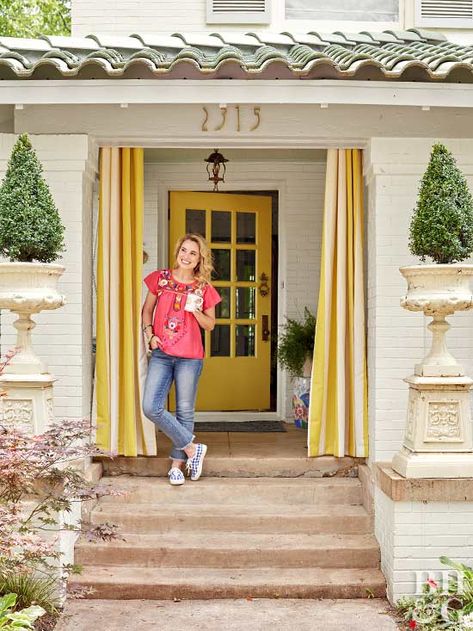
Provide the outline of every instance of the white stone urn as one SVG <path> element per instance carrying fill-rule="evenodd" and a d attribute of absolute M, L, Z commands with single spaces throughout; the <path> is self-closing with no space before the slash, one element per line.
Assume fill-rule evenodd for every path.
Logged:
<path fill-rule="evenodd" d="M 5 374 L 39 374 L 47 372 L 47 368 L 33 350 L 31 342 L 31 331 L 36 325 L 31 316 L 44 310 L 57 309 L 65 304 L 65 296 L 58 292 L 57 287 L 58 280 L 63 273 L 65 269 L 62 265 L 47 263 L 11 262 L 0 262 L 0 309 L 7 309 L 17 314 L 18 318 L 14 323 L 17 333 L 17 341 L 18 353 L 12 360 L 5 370 Z"/>
<path fill-rule="evenodd" d="M 473 275 L 473 265 L 457 264 L 435 264 L 403 267 L 399 270 L 408 282 L 407 294 L 401 298 L 401 306 L 412 311 L 422 311 L 433 320 L 427 325 L 432 334 L 432 345 L 429 353 L 415 368 L 414 375 L 405 379 L 409 386 L 409 396 L 406 431 L 402 449 L 393 457 L 392 468 L 405 477 L 433 478 L 444 477 L 473 477 L 473 449 L 470 404 L 470 390 L 473 384 L 473 380 L 464 374 L 464 370 L 447 349 L 445 337 L 450 326 L 445 318 L 459 311 L 473 308 L 473 293 L 470 287 L 470 281 Z"/>
<path fill-rule="evenodd" d="M 435 264 L 401 267 L 400 271 L 407 281 L 408 286 L 406 295 L 401 299 L 401 306 L 412 311 L 423 311 L 426 316 L 432 316 L 432 322 L 427 325 L 433 336 L 431 350 L 421 363 L 415 367 L 415 374 L 425 376 L 459 376 L 464 374 L 463 369 L 449 352 L 446 345 L 445 335 L 450 326 L 446 321 L 446 316 L 453 315 L 455 311 L 467 310 L 473 308 L 473 294 L 469 284 L 473 274 L 473 265 L 455 264 Z"/>
<path fill-rule="evenodd" d="M 57 289 L 57 283 L 65 268 L 61 265 L 46 263 L 0 262 L 0 309 L 8 309 L 17 314 L 18 318 L 14 323 L 17 333 L 17 352 L 0 377 L 0 390 L 6 391 L 6 396 L 0 397 L 0 420 L 2 424 L 10 424 L 29 433 L 41 434 L 54 419 L 53 387 L 54 377 L 48 373 L 46 366 L 36 354 L 31 346 L 31 331 L 36 326 L 31 316 L 44 310 L 56 309 L 65 304 L 65 298 Z"/>

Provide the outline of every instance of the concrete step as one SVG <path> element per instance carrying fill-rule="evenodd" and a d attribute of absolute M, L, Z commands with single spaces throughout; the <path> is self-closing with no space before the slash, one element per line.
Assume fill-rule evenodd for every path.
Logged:
<path fill-rule="evenodd" d="M 278 478 L 260 478 L 256 479 L 236 478 L 202 478 L 196 482 L 187 481 L 184 485 L 177 487 L 170 486 L 167 480 L 155 477 L 120 476 L 103 478 L 101 483 L 122 491 L 126 494 L 119 497 L 109 496 L 101 498 L 101 504 L 114 503 L 161 503 L 177 505 L 202 504 L 208 503 L 229 505 L 236 504 L 250 506 L 265 504 L 292 505 L 329 505 L 340 504 L 359 505 L 362 501 L 362 488 L 359 480 L 355 478 L 306 479 Z"/>
<path fill-rule="evenodd" d="M 269 568 L 247 569 L 209 569 L 195 568 L 190 571 L 187 567 L 171 568 L 114 567 L 91 566 L 84 569 L 82 575 L 74 575 L 68 580 L 71 586 L 91 587 L 94 591 L 87 597 L 97 599 L 147 599 L 151 600 L 168 599 L 265 598 L 348 598 L 385 597 L 385 580 L 379 569 L 328 569 L 312 568 L 294 569 L 280 568 L 276 570 Z"/>
<path fill-rule="evenodd" d="M 121 566 L 126 565 L 145 567 L 232 568 L 256 568 L 261 567 L 294 568 L 309 567 L 330 568 L 376 568 L 379 564 L 379 547 L 373 535 L 311 535 L 288 535 L 241 533 L 207 533 L 203 536 L 199 533 L 169 533 L 153 535 L 146 534 L 125 534 L 124 541 L 100 542 L 79 541 L 76 547 L 75 561 L 81 565 Z"/>
<path fill-rule="evenodd" d="M 326 505 L 289 505 L 267 504 L 247 506 L 243 505 L 220 505 L 212 503 L 174 506 L 167 504 L 154 504 L 110 503 L 98 505 L 91 513 L 91 524 L 97 524 L 106 522 L 115 524 L 119 527 L 120 533 L 197 532 L 217 531 L 222 532 L 282 533 L 292 534 L 301 533 L 365 534 L 372 531 L 372 519 L 362 506 L 342 504 Z"/>
<path fill-rule="evenodd" d="M 213 456 L 210 445 L 209 454 L 205 459 L 204 474 L 208 477 L 292 477 L 296 478 L 305 477 L 311 478 L 334 477 L 357 477 L 357 464 L 364 460 L 349 457 L 337 458 L 330 456 L 326 456 L 315 458 L 307 458 L 303 451 L 298 456 L 280 457 L 272 457 L 267 448 L 264 452 L 264 457 L 246 456 Z M 125 475 L 166 477 L 171 463 L 167 457 L 120 457 L 113 458 L 99 457 L 96 460 L 102 463 L 104 474 L 108 476 Z"/>

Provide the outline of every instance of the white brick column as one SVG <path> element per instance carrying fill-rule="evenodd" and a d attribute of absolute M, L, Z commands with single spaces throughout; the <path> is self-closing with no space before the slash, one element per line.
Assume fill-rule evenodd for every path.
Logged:
<path fill-rule="evenodd" d="M 408 386 L 402 379 L 414 373 L 414 365 L 422 359 L 430 348 L 431 336 L 425 325 L 430 320 L 419 314 L 405 311 L 400 305 L 400 298 L 407 286 L 399 271 L 399 266 L 419 263 L 408 251 L 409 226 L 416 200 L 421 178 L 427 166 L 432 145 L 437 139 L 395 138 L 372 138 L 365 155 L 365 170 L 368 193 L 367 228 L 368 258 L 368 335 L 370 464 L 375 473 L 375 532 L 381 547 L 382 569 L 388 582 L 388 597 L 392 602 L 404 594 L 415 592 L 419 580 L 424 580 L 429 572 L 441 579 L 439 556 L 446 555 L 464 562 L 472 558 L 473 524 L 471 517 L 473 506 L 473 479 L 455 480 L 406 480 L 393 472 L 389 465 L 393 456 L 402 446 L 407 412 Z M 448 347 L 458 362 L 463 364 L 467 375 L 473 375 L 473 313 L 464 311 L 449 318 L 451 328 L 447 336 Z M 442 141 L 452 152 L 473 189 L 473 140 L 449 139 Z"/>
<path fill-rule="evenodd" d="M 31 135 L 31 141 L 43 166 L 45 179 L 48 183 L 66 229 L 65 237 L 66 251 L 58 262 L 65 265 L 66 271 L 59 284 L 59 290 L 66 295 L 67 305 L 56 311 L 43 312 L 33 318 L 37 324 L 33 334 L 33 344 L 37 353 L 47 364 L 50 371 L 57 379 L 54 389 L 55 413 L 57 418 L 89 416 L 90 411 L 92 372 L 92 192 L 97 168 L 97 151 L 93 142 L 87 135 Z M 14 318 L 10 312 L 1 311 L 1 347 L 2 353 L 14 346 L 16 337 L 11 324 Z M 17 136 L 13 134 L 0 134 L 0 175 L 3 179 L 9 157 Z"/>
<path fill-rule="evenodd" d="M 370 461 L 389 461 L 401 446 L 404 434 L 407 404 L 408 388 L 403 379 L 413 373 L 415 364 L 423 358 L 431 344 L 431 335 L 424 326 L 429 320 L 422 315 L 406 311 L 400 307 L 400 299 L 407 287 L 399 271 L 399 266 L 419 263 L 408 251 L 409 226 L 421 179 L 429 159 L 431 146 L 438 139 L 387 138 L 372 138 L 365 154 L 365 172 L 368 192 L 367 229 L 368 271 L 368 335 L 370 454 Z M 473 312 L 456 313 L 449 320 L 451 328 L 447 335 L 448 347 L 456 359 L 464 365 L 466 374 L 473 376 Z M 459 167 L 466 175 L 473 191 L 473 141 L 449 139 L 443 141 L 456 158 Z"/>

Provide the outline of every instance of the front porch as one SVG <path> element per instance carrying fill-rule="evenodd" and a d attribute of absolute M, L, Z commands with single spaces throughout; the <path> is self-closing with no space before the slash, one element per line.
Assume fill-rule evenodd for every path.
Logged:
<path fill-rule="evenodd" d="M 408 391 L 403 381 L 426 351 L 429 343 L 422 316 L 402 312 L 398 300 L 405 287 L 398 266 L 414 262 L 408 251 L 408 224 L 433 139 L 445 139 L 471 183 L 473 176 L 472 149 L 471 84 L 431 83 L 424 67 L 399 80 L 365 66 L 360 76 L 326 75 L 322 72 L 306 81 L 272 77 L 230 80 L 224 73 L 205 80 L 192 79 L 198 71 L 194 66 L 189 79 L 164 80 L 147 74 L 111 79 L 104 70 L 93 80 L 82 74 L 77 80 L 35 77 L 26 81 L 5 81 L 5 125 L 0 148 L 3 168 L 17 132 L 30 132 L 67 228 L 66 272 L 62 286 L 70 301 L 61 312 L 39 315 L 35 346 L 58 380 L 54 391 L 57 417 L 89 416 L 93 378 L 92 345 L 92 290 L 95 279 L 93 260 L 98 161 L 97 147 L 144 147 L 145 159 L 145 272 L 169 264 L 168 192 L 208 190 L 202 159 L 216 146 L 231 159 L 231 174 L 222 193 L 277 192 L 279 253 L 277 325 L 306 305 L 316 308 L 321 256 L 323 189 L 327 148 L 362 148 L 366 191 L 366 292 L 370 453 L 367 467 L 359 467 L 363 481 L 348 477 L 359 463 L 350 458 L 307 458 L 305 434 L 290 427 L 286 434 L 199 434 L 210 447 L 204 478 L 197 488 L 191 483 L 175 495 L 159 527 L 168 528 L 182 514 L 185 492 L 191 497 L 186 515 L 188 529 L 192 527 L 196 498 L 208 490 L 214 512 L 201 518 L 219 531 L 224 508 L 213 493 L 227 486 L 239 488 L 237 512 L 242 524 L 253 526 L 253 514 L 268 486 L 283 490 L 290 503 L 294 494 L 302 499 L 297 507 L 272 514 L 287 521 L 285 556 L 272 566 L 273 588 L 288 559 L 297 565 L 301 559 L 317 568 L 335 551 L 347 548 L 348 531 L 331 546 L 328 539 L 313 540 L 315 525 L 327 527 L 325 510 L 319 511 L 319 487 L 328 504 L 332 501 L 330 482 L 345 488 L 344 503 L 363 502 L 359 490 L 379 462 L 389 462 L 403 442 Z M 443 553 L 459 561 L 471 554 L 471 524 L 460 521 L 473 510 L 471 495 L 455 499 L 427 494 L 398 498 L 377 480 L 374 484 L 374 522 L 390 601 L 416 589 L 416 574 L 441 570 L 438 559 Z M 128 480 L 151 527 L 158 516 L 142 496 L 148 491 L 167 505 L 170 495 L 163 478 L 169 466 L 167 440 L 159 434 L 157 455 L 102 460 L 106 474 Z M 449 342 L 454 355 L 473 373 L 471 312 L 456 316 Z M 276 404 L 270 408 L 279 418 L 290 418 L 290 384 L 282 370 L 275 379 Z M 291 534 L 305 511 L 306 547 L 293 545 Z M 310 579 L 297 594 L 326 595 L 327 570 L 315 593 Z M 242 566 L 253 563 L 254 539 L 240 545 Z M 219 538 L 212 550 L 213 558 L 232 555 L 233 549 Z M 10 318 L 2 314 L 2 343 L 11 347 Z M 109 580 L 115 569 L 112 564 L 101 573 L 109 595 L 117 588 Z M 261 515 L 268 539 L 276 527 L 270 515 Z M 273 549 L 268 545 L 262 562 L 272 564 Z M 377 568 L 376 543 L 370 538 L 373 566 Z M 133 594 L 133 575 L 121 584 Z M 230 537 L 235 529 L 230 512 L 226 522 Z M 168 539 L 168 548 L 177 556 L 177 546 Z M 372 534 L 363 514 L 364 535 Z M 277 504 L 281 497 L 273 488 L 271 499 Z M 126 518 L 140 529 L 131 510 Z M 246 582 L 247 593 L 254 596 L 253 584 Z M 224 111 L 228 112 L 225 126 L 219 126 Z M 149 548 L 140 549 L 144 565 Z M 191 551 L 199 559 L 199 541 Z M 208 128 L 203 125 L 205 112 L 210 115 Z M 162 589 L 171 595 L 172 581 Z M 211 588 L 220 588 L 217 574 Z M 260 489 L 251 503 L 253 487 Z"/>

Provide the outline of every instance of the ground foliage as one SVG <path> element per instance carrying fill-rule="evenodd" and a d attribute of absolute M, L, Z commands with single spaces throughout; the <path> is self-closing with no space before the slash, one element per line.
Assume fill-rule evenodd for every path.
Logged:
<path fill-rule="evenodd" d="M 424 583 L 421 595 L 401 598 L 397 603 L 397 610 L 403 620 L 405 629 L 420 631 L 438 631 L 442 630 L 457 631 L 464 631 L 473 630 L 473 568 L 461 563 L 453 561 L 446 557 L 441 557 L 440 561 L 454 571 L 450 576 L 446 586 L 430 578 Z"/>
<path fill-rule="evenodd" d="M 44 614 L 44 610 L 40 606 L 36 605 L 31 606 L 25 609 L 16 608 L 17 600 L 16 594 L 8 593 L 0 597 L 0 630 L 5 631 L 17 631 L 34 629 L 33 625 L 35 621 Z"/>

